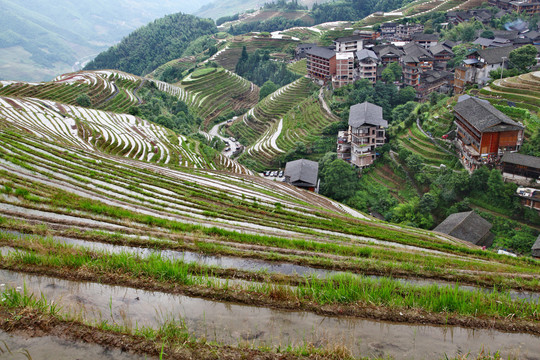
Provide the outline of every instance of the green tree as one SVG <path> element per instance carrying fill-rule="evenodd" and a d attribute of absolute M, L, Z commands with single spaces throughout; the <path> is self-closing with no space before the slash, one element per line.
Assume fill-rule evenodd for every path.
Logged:
<path fill-rule="evenodd" d="M 270 80 L 267 80 L 260 89 L 259 99 L 261 100 L 272 93 L 278 89 L 279 89 L 279 86 Z"/>
<path fill-rule="evenodd" d="M 494 39 L 495 37 L 493 31 L 489 30 L 484 30 L 480 35 L 480 37 L 488 39 Z"/>
<path fill-rule="evenodd" d="M 404 104 L 410 102 L 414 100 L 416 96 L 416 92 L 414 88 L 410 86 L 406 86 L 408 87 L 403 88 L 398 91 L 398 102 Z"/>
<path fill-rule="evenodd" d="M 358 187 L 358 175 L 355 169 L 348 163 L 340 159 L 336 159 L 321 169 L 320 174 L 321 182 L 320 193 L 338 201 L 343 201 L 353 196 Z"/>
<path fill-rule="evenodd" d="M 90 97 L 86 94 L 80 94 L 76 99 L 76 103 L 80 106 L 86 107 L 90 107 L 92 105 Z"/>
<path fill-rule="evenodd" d="M 524 72 L 528 70 L 532 66 L 536 64 L 536 57 L 538 53 L 537 49 L 533 45 L 529 44 L 521 47 L 510 52 L 509 57 L 510 63 L 515 67 Z"/>
<path fill-rule="evenodd" d="M 384 82 L 389 83 L 393 83 L 394 81 L 398 81 L 401 79 L 402 73 L 402 69 L 398 62 L 394 62 L 390 64 L 382 71 L 381 76 L 381 78 Z"/>

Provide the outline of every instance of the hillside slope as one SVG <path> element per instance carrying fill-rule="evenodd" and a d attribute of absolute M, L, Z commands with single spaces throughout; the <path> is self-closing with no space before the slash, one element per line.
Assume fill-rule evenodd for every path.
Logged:
<path fill-rule="evenodd" d="M 49 80 L 61 73 L 80 69 L 80 65 L 136 29 L 159 17 L 180 11 L 189 12 L 208 1 L 204 0 L 196 4 L 184 0 L 178 1 L 168 0 L 164 1 L 146 0 L 134 2 L 129 0 L 107 1 L 102 0 L 86 1 L 61 0 L 53 2 L 45 2 L 37 0 L 20 1 L 10 0 L 0 0 L 3 19 L 0 25 L 0 80 L 40 81 Z"/>
<path fill-rule="evenodd" d="M 189 43 L 202 36 L 216 33 L 217 29 L 213 21 L 206 19 L 201 19 L 194 16 L 181 13 L 176 13 L 156 20 L 130 34 L 119 43 L 100 54 L 84 67 L 88 70 L 101 69 L 116 69 L 139 75 L 146 74 L 154 70 L 159 66 L 171 60 L 182 57 L 184 50 L 188 47 Z"/>

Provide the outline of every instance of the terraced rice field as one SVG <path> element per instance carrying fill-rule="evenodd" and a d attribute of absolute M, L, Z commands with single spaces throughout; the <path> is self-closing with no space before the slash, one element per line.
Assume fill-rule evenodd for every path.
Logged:
<path fill-rule="evenodd" d="M 294 82 L 279 89 L 264 99 L 251 109 L 239 120 L 230 129 L 234 136 L 240 140 L 243 144 L 250 145 L 242 156 L 255 160 L 262 166 L 268 166 L 276 156 L 290 149 L 294 144 L 296 140 L 303 140 L 319 132 L 326 125 L 335 119 L 321 110 L 319 105 L 314 105 L 315 100 L 308 100 L 313 90 L 313 86 L 308 78 L 300 78 Z M 311 128 L 306 128 L 310 122 Z M 309 115 L 312 118 L 304 118 Z"/>
<path fill-rule="evenodd" d="M 247 173 L 248 170 L 221 155 L 211 159 L 201 155 L 198 143 L 161 126 L 146 121 L 131 115 L 121 114 L 57 103 L 53 101 L 27 98 L 22 99 L 16 98 L 0 97 L 0 126 L 13 128 L 32 134 L 37 137 L 65 146 L 77 147 L 90 151 L 96 151 L 143 161 L 149 161 L 154 163 L 193 167 L 206 167 L 216 169 L 225 169 Z"/>
<path fill-rule="evenodd" d="M 307 75 L 306 59 L 302 59 L 302 60 L 297 61 L 288 65 L 288 69 L 298 74 L 303 75 Z"/>
<path fill-rule="evenodd" d="M 203 127 L 206 128 L 212 121 L 222 114 L 234 111 L 236 112 L 250 109 L 257 104 L 259 97 L 259 90 L 258 86 L 243 78 L 223 68 L 220 68 L 209 73 L 194 77 L 193 75 L 188 76 L 180 83 L 180 87 L 185 91 L 184 96 L 180 98 L 192 107 L 200 117 L 204 119 L 204 123 Z"/>
<path fill-rule="evenodd" d="M 24 98 L 28 97 L 51 100 L 61 103 L 71 105 L 77 105 L 76 99 L 81 95 L 85 94 L 89 96 L 92 108 L 99 109 L 121 113 L 126 112 L 129 107 L 141 103 L 136 94 L 136 89 L 142 85 L 143 79 L 123 72 L 115 71 L 99 70 L 101 71 L 83 72 L 73 73 L 62 75 L 50 82 L 40 83 L 8 82 L 0 82 L 0 96 L 4 96 Z"/>
<path fill-rule="evenodd" d="M 1 281 L 0 328 L 10 331 L 9 320 L 16 316 L 19 330 L 60 333 L 63 338 L 72 341 L 82 338 L 104 345 L 119 346 L 148 356 L 177 358 L 210 354 L 218 358 L 301 358 L 305 355 L 322 358 L 343 358 L 347 356 L 398 356 L 441 358 L 462 353 L 500 350 L 503 356 L 534 356 L 538 355 L 540 272 L 538 261 L 498 255 L 434 232 L 385 224 L 321 196 L 259 177 L 201 168 L 171 168 L 135 159 L 86 150 L 83 144 L 59 142 L 49 134 L 33 135 L 9 122 L 2 122 L 0 133 L 0 277 Z"/>
<path fill-rule="evenodd" d="M 230 71 L 235 71 L 236 65 L 241 55 L 243 46 L 246 46 L 247 51 L 250 53 L 258 49 L 268 50 L 273 53 L 288 53 L 297 46 L 298 42 L 290 39 L 279 39 L 251 36 L 235 36 L 234 39 L 227 42 L 228 48 L 213 58 L 216 63 Z"/>
<path fill-rule="evenodd" d="M 414 123 L 405 133 L 399 136 L 399 144 L 404 148 L 416 154 L 422 158 L 426 164 L 434 166 L 439 166 L 442 164 L 449 166 L 455 158 L 455 157 L 444 151 L 432 143 L 428 137 L 421 132 Z"/>
<path fill-rule="evenodd" d="M 485 98 L 494 103 L 498 103 L 506 105 L 508 101 L 514 102 L 517 106 L 532 111 L 537 114 L 540 110 L 540 72 L 530 72 L 532 73 L 523 74 L 516 77 L 506 78 L 500 80 L 496 80 L 479 91 L 479 96 Z"/>
<path fill-rule="evenodd" d="M 405 198 L 401 192 L 406 190 L 407 182 L 405 175 L 400 173 L 389 164 L 384 164 L 382 165 L 376 165 L 374 169 L 366 174 L 362 175 L 370 182 L 374 182 L 379 184 L 387 188 L 392 196 L 401 203 L 404 202 Z"/>

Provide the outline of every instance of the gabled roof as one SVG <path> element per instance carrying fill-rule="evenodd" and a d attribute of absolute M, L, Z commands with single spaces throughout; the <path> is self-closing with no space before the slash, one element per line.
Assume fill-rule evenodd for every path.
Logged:
<path fill-rule="evenodd" d="M 361 50 L 356 52 L 356 56 L 359 61 L 369 58 L 371 58 L 375 60 L 379 60 L 378 59 L 377 55 L 372 51 L 367 49 L 363 49 Z"/>
<path fill-rule="evenodd" d="M 493 33 L 495 37 L 503 38 L 511 40 L 517 38 L 519 33 L 518 31 L 497 30 L 496 30 L 492 30 Z"/>
<path fill-rule="evenodd" d="M 352 127 L 357 127 L 361 126 L 365 124 L 384 127 L 388 127 L 388 122 L 383 119 L 382 107 L 376 105 L 368 102 L 357 104 L 350 107 L 349 118 L 349 125 Z"/>
<path fill-rule="evenodd" d="M 327 59 L 330 59 L 335 56 L 335 51 L 331 50 L 327 48 L 316 46 L 315 46 L 305 52 L 308 54 L 313 55 Z"/>
<path fill-rule="evenodd" d="M 533 253 L 536 249 L 537 252 L 540 252 L 540 235 L 539 235 L 532 247 Z M 540 255 L 540 253 L 537 254 Z"/>
<path fill-rule="evenodd" d="M 452 55 L 453 55 L 453 51 L 447 47 L 442 44 L 437 44 L 431 47 L 430 47 L 429 51 L 434 55 L 435 55 L 439 54 L 443 52 L 447 52 Z"/>
<path fill-rule="evenodd" d="M 438 70 L 427 70 L 420 74 L 420 83 L 423 84 L 430 84 L 439 82 L 441 80 L 448 79 L 453 79 L 453 73 L 448 71 Z"/>
<path fill-rule="evenodd" d="M 421 60 L 424 59 L 433 59 L 433 55 L 427 50 L 413 42 L 410 42 L 403 47 L 404 50 L 406 55 L 415 57 Z"/>
<path fill-rule="evenodd" d="M 520 154 L 516 153 L 506 152 L 503 156 L 501 160 L 502 162 L 525 166 L 533 168 L 540 169 L 540 157 L 538 157 L 527 155 Z"/>
<path fill-rule="evenodd" d="M 472 44 L 488 47 L 493 43 L 493 39 L 489 39 L 480 37 L 476 39 Z"/>
<path fill-rule="evenodd" d="M 500 47 L 478 50 L 476 51 L 480 58 L 484 59 L 487 64 L 495 64 L 502 63 L 502 56 L 508 59 L 510 52 L 515 48 L 512 46 L 503 46 L 505 47 Z"/>
<path fill-rule="evenodd" d="M 469 242 L 479 245 L 485 238 L 490 236 L 489 232 L 493 224 L 491 224 L 473 211 L 456 213 L 449 216 L 433 230 L 438 231 Z"/>
<path fill-rule="evenodd" d="M 307 43 L 305 44 L 300 44 L 295 48 L 300 49 L 308 49 L 313 47 L 317 45 L 314 43 Z"/>
<path fill-rule="evenodd" d="M 415 33 L 411 35 L 411 39 L 414 41 L 438 41 L 439 37 L 439 35 L 435 33 L 431 34 L 419 33 Z"/>
<path fill-rule="evenodd" d="M 481 132 L 496 132 L 503 131 L 522 130 L 524 127 L 520 124 L 514 121 L 491 105 L 489 102 L 481 100 L 472 96 L 471 98 L 458 102 L 454 107 L 454 111 L 466 120 L 476 129 Z"/>
<path fill-rule="evenodd" d="M 533 40 L 539 37 L 540 37 L 540 33 L 537 31 L 533 31 L 535 30 L 525 33 L 524 35 L 526 38 L 533 39 Z"/>
<path fill-rule="evenodd" d="M 377 45 L 379 46 L 375 46 L 372 48 L 375 53 L 380 57 L 386 56 L 389 55 L 394 55 L 400 57 L 405 53 L 394 45 Z"/>
<path fill-rule="evenodd" d="M 287 162 L 284 173 L 284 175 L 288 180 L 291 184 L 298 183 L 302 183 L 306 185 L 316 187 L 318 179 L 318 163 L 314 161 L 303 159 Z"/>

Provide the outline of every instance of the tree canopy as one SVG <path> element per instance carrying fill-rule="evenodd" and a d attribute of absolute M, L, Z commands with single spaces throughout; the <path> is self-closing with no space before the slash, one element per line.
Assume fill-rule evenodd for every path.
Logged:
<path fill-rule="evenodd" d="M 147 74 L 166 62 L 182 57 L 184 52 L 193 40 L 205 35 L 216 33 L 217 29 L 213 21 L 209 19 L 202 19 L 194 16 L 181 13 L 176 13 L 159 19 L 133 32 L 116 45 L 101 53 L 85 67 L 86 70 L 103 69 L 117 69 L 137 75 Z"/>
<path fill-rule="evenodd" d="M 533 45 L 529 44 L 516 49 L 510 52 L 509 57 L 510 64 L 515 67 L 524 72 L 528 70 L 532 66 L 536 64 L 536 58 L 538 51 Z"/>

